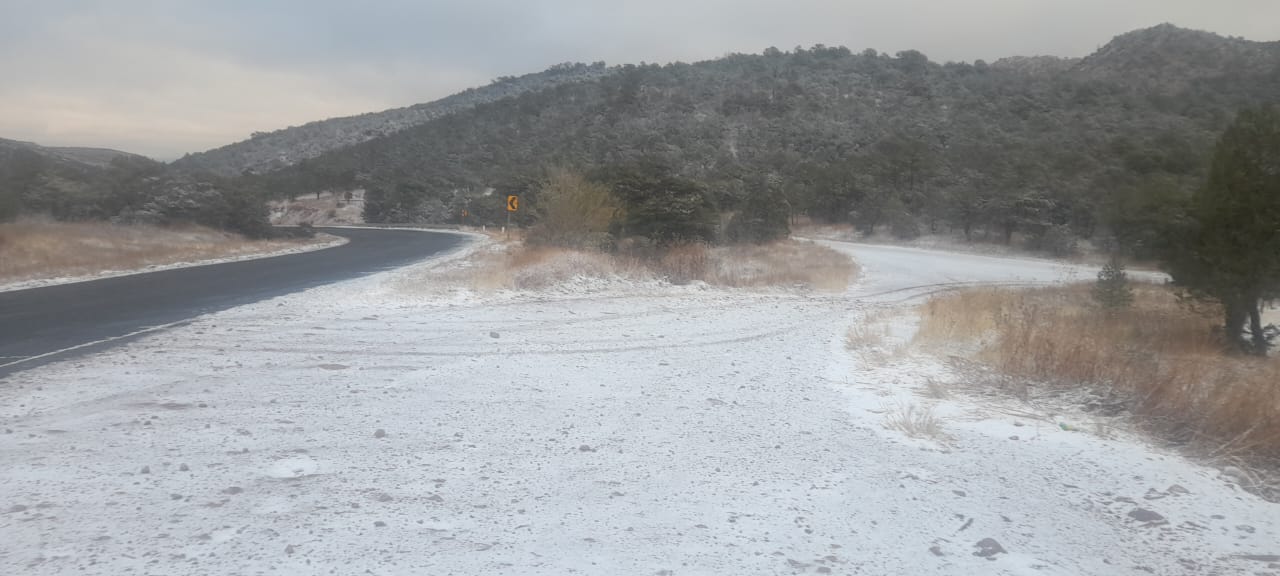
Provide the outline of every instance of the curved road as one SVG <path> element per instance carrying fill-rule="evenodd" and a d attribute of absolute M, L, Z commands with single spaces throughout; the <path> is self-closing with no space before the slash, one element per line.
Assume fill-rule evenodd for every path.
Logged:
<path fill-rule="evenodd" d="M 145 329 L 171 324 L 204 314 L 344 279 L 352 278 L 414 262 L 458 246 L 464 237 L 454 234 L 413 230 L 351 229 L 320 229 L 349 239 L 348 244 L 317 251 L 259 259 L 146 273 L 0 293 L 0 377 L 76 353 L 99 349 Z"/>

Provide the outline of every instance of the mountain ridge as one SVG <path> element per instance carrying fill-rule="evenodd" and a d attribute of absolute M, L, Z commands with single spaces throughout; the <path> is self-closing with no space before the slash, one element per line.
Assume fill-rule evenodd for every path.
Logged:
<path fill-rule="evenodd" d="M 302 125 L 266 132 L 255 133 L 251 138 L 202 152 L 188 154 L 170 164 L 175 168 L 192 171 L 204 171 L 223 176 L 235 176 L 245 172 L 263 172 L 286 167 L 329 151 L 391 134 L 473 106 L 568 82 L 588 81 L 609 74 L 611 70 L 600 61 L 592 64 L 564 63 L 542 71 L 515 77 L 502 77 L 485 86 L 471 88 L 434 101 L 356 115 L 312 121 Z"/>
<path fill-rule="evenodd" d="M 254 134 L 251 138 L 202 152 L 189 154 L 171 164 L 175 168 L 191 171 L 204 171 L 223 176 L 267 172 L 284 168 L 329 152 L 384 137 L 473 107 L 574 82 L 593 82 L 617 72 L 622 66 L 606 67 L 601 61 L 593 64 L 567 63 L 522 76 L 501 78 L 486 86 L 468 89 L 438 100 L 359 115 L 318 120 L 298 126 Z M 1124 78 L 1155 84 L 1166 82 L 1168 76 L 1176 76 L 1180 87 L 1194 80 L 1215 77 L 1215 65 L 1223 61 L 1236 68 L 1259 67 L 1258 61 L 1280 57 L 1280 42 L 1261 42 L 1234 38 L 1166 23 L 1120 34 L 1092 54 L 1080 58 L 1049 56 L 1008 56 L 992 62 L 990 67 L 1019 74 L 1038 75 L 1074 74 L 1111 79 Z M 1191 64 L 1186 70 L 1169 71 L 1170 59 L 1161 53 L 1171 45 L 1191 45 L 1190 56 L 1182 54 L 1178 58 Z"/>
<path fill-rule="evenodd" d="M 797 213 L 826 220 L 857 221 L 869 229 L 891 222 L 904 234 L 941 225 L 981 226 L 1007 236 L 1015 230 L 1058 231 L 1055 237 L 1093 236 L 1114 198 L 1160 188 L 1184 190 L 1203 178 L 1207 149 L 1240 108 L 1275 101 L 1280 92 L 1280 56 L 1270 43 L 1255 43 L 1169 27 L 1156 27 L 1118 38 L 1090 58 L 1027 57 L 987 63 L 936 63 L 915 50 L 889 54 L 825 47 L 736 55 L 690 64 L 623 66 L 596 81 L 567 84 L 491 102 L 300 163 L 271 176 L 266 188 L 280 195 L 346 187 L 367 189 L 366 216 L 370 221 L 450 222 L 463 212 L 489 218 L 485 190 L 529 190 L 546 166 L 564 166 L 597 174 L 616 166 L 655 161 L 677 175 L 703 183 L 721 211 L 735 211 L 751 190 L 769 182 Z M 1132 66 L 1144 66 L 1153 51 L 1162 57 L 1152 75 L 1127 72 Z"/>
<path fill-rule="evenodd" d="M 108 148 L 73 146 L 47 146 L 32 142 L 2 138 L 0 138 L 0 147 L 21 148 L 63 161 L 72 162 L 96 168 L 103 168 L 110 165 L 112 161 L 118 158 L 139 159 L 146 159 L 141 155 Z"/>
<path fill-rule="evenodd" d="M 1280 41 L 1256 41 L 1220 35 L 1212 32 L 1179 27 L 1168 22 L 1128 32 L 1117 36 L 1093 53 L 1081 59 L 1074 68 L 1076 72 L 1159 84 L 1174 80 L 1180 83 L 1219 76 L 1226 71 L 1234 72 L 1263 73 L 1276 68 L 1280 59 Z"/>

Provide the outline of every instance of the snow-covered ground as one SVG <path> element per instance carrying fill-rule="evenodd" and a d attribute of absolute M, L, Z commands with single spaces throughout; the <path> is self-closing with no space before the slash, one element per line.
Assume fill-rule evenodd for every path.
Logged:
<path fill-rule="evenodd" d="M 860 260 L 863 278 L 842 295 L 581 284 L 592 290 L 500 295 L 446 294 L 420 283 L 433 262 L 225 311 L 102 353 L 18 373 L 0 386 L 0 573 L 7 574 L 930 574 L 1276 574 L 1280 555 L 1280 508 L 1235 488 L 1230 479 L 1118 430 L 1096 435 L 1062 411 L 1051 415 L 1000 397 L 964 392 L 946 360 L 899 345 L 883 359 L 845 349 L 845 331 L 856 322 L 887 321 L 886 347 L 910 338 L 909 306 L 926 293 L 974 282 L 1035 283 L 1091 278 L 1094 271 L 1045 262 L 830 243 Z M 935 435 L 916 438 L 890 426 L 906 406 L 928 410 L 940 420 Z"/>

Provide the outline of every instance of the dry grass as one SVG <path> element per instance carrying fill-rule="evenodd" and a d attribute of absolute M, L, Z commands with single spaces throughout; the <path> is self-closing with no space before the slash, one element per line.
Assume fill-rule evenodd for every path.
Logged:
<path fill-rule="evenodd" d="M 863 235 L 849 223 L 826 223 L 816 222 L 810 219 L 802 217 L 792 223 L 792 230 L 794 235 L 799 237 L 846 241 L 858 241 Z"/>
<path fill-rule="evenodd" d="M 740 287 L 795 286 L 824 291 L 837 292 L 845 290 L 856 274 L 856 266 L 849 257 L 835 250 L 807 241 L 786 240 L 763 245 L 721 247 L 710 250 L 703 276 L 698 279 L 713 285 Z"/>
<path fill-rule="evenodd" d="M 532 247 L 518 246 L 504 254 L 491 256 L 488 262 L 477 268 L 474 287 L 484 290 L 500 289 L 527 290 L 543 289 L 579 278 L 596 279 L 619 279 L 640 280 L 651 279 L 648 271 L 632 262 L 599 252 L 548 247 Z"/>
<path fill-rule="evenodd" d="M 928 406 L 921 407 L 915 404 L 900 404 L 893 408 L 886 410 L 885 424 L 887 428 L 898 430 L 910 437 L 917 438 L 929 439 L 944 443 L 951 438 L 943 431 L 941 421 Z"/>
<path fill-rule="evenodd" d="M 898 310 L 886 308 L 867 312 L 846 331 L 844 342 L 846 349 L 852 352 L 864 362 L 872 364 L 883 364 L 891 360 L 903 357 L 908 351 L 908 343 L 902 337 L 895 335 L 894 326 L 902 323 L 904 319 Z"/>
<path fill-rule="evenodd" d="M 950 397 L 950 391 L 944 383 L 940 382 L 933 378 L 927 378 L 924 390 L 920 393 L 925 397 L 937 400 L 946 399 Z"/>
<path fill-rule="evenodd" d="M 228 257 L 279 250 L 310 242 L 305 240 L 250 241 L 238 235 L 197 226 L 171 227 L 127 226 L 98 222 L 67 223 L 38 219 L 25 219 L 15 222 L 0 224 L 0 284 L 50 278 L 87 275 L 144 268 L 150 266 Z"/>
<path fill-rule="evenodd" d="M 853 351 L 884 346 L 889 326 L 873 324 L 867 321 L 851 326 L 846 333 L 845 342 L 846 349 Z"/>
<path fill-rule="evenodd" d="M 656 254 L 634 255 L 545 246 L 530 246 L 514 242 L 503 245 L 501 250 L 480 253 L 472 257 L 468 266 L 455 272 L 446 282 L 481 290 L 507 289 L 516 290 L 540 289 L 572 281 L 588 280 L 667 281 L 677 285 L 698 281 L 717 286 L 738 287 L 798 287 L 834 291 L 843 290 L 855 274 L 856 267 L 848 257 L 831 249 L 808 242 L 784 241 L 762 246 L 707 247 L 699 244 L 677 246 Z"/>
<path fill-rule="evenodd" d="M 938 297 L 923 305 L 917 341 L 929 344 L 980 343 L 977 359 L 1008 375 L 1065 387 L 1084 385 L 1116 395 L 1142 426 L 1160 437 L 1218 460 L 1240 459 L 1271 469 L 1280 468 L 1280 358 L 1259 359 L 1225 355 L 1214 330 L 1219 316 L 1216 310 L 1191 308 L 1166 287 L 1138 284 L 1133 308 L 1113 315 L 1103 312 L 1089 298 L 1089 284 L 1069 287 L 1026 290 L 979 290 Z"/>

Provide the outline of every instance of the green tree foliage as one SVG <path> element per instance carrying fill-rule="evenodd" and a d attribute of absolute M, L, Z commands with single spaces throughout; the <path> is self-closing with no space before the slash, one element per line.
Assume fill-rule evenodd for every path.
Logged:
<path fill-rule="evenodd" d="M 141 157 L 119 153 L 107 162 L 81 162 L 56 149 L 45 148 L 30 144 L 0 140 L 0 220 L 24 214 L 38 214 L 66 220 L 98 219 L 125 222 L 171 223 L 190 222 L 231 230 L 255 237 L 271 235 L 261 182 L 253 179 L 230 179 L 207 176 L 202 177 L 178 173 L 157 162 Z"/>
<path fill-rule="evenodd" d="M 726 234 L 730 242 L 751 243 L 760 244 L 788 237 L 790 233 L 789 221 L 790 211 L 786 197 L 778 188 L 780 184 L 766 180 L 750 186 L 740 209 L 728 223 Z"/>
<path fill-rule="evenodd" d="M 536 210 L 538 214 L 538 222 L 527 232 L 526 239 L 530 243 L 595 249 L 607 248 L 613 243 L 609 232 L 621 215 L 621 206 L 608 186 L 586 179 L 582 174 L 562 169 L 553 169 L 538 187 Z"/>
<path fill-rule="evenodd" d="M 1127 308 L 1132 304 L 1134 296 L 1123 263 L 1118 256 L 1113 256 L 1103 267 L 1099 273 L 1092 291 L 1092 297 L 1104 310 L 1113 311 Z"/>
<path fill-rule="evenodd" d="M 1170 223 L 1175 221 L 1186 212 L 1191 190 L 1195 187 L 1179 178 L 1166 175 L 1146 177 L 1134 187 L 1121 187 L 1111 199 L 1104 202 L 1102 219 L 1109 237 L 1115 244 L 1115 249 L 1141 259 L 1153 259 L 1159 256 L 1164 247 L 1164 232 Z"/>
<path fill-rule="evenodd" d="M 710 242 L 715 240 L 717 224 L 717 212 L 704 186 L 696 181 L 673 175 L 667 167 L 656 161 L 609 168 L 603 175 L 622 204 L 624 216 L 620 224 L 619 237 L 644 237 L 658 245 L 667 245 L 689 242 Z"/>
<path fill-rule="evenodd" d="M 44 169 L 45 159 L 34 151 L 16 147 L 0 147 L 0 221 L 11 219 L 22 213 L 24 209 L 24 200 L 29 190 L 37 184 Z"/>
<path fill-rule="evenodd" d="M 1254 354 L 1266 355 L 1274 330 L 1261 324 L 1261 306 L 1264 301 L 1280 297 L 1280 108 L 1273 105 L 1242 111 L 1220 138 L 1214 152 L 1207 183 L 1192 196 L 1187 220 L 1173 232 L 1166 264 L 1176 282 L 1197 295 L 1215 300 L 1223 305 L 1225 333 L 1230 342 Z"/>
<path fill-rule="evenodd" d="M 15 189 L 4 187 L 0 187 L 0 223 L 11 220 L 19 215 L 21 207 L 20 198 Z"/>

